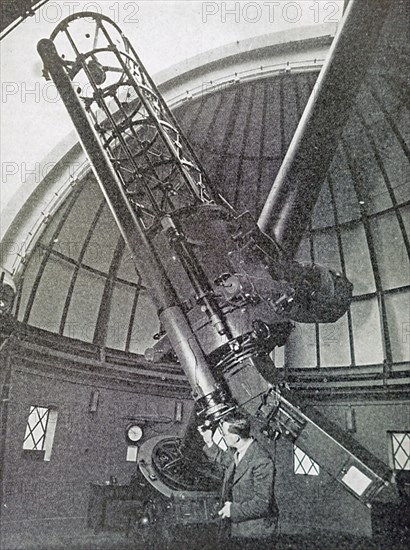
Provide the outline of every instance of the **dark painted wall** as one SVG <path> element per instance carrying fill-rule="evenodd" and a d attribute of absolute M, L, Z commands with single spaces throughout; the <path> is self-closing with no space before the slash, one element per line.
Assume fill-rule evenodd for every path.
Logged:
<path fill-rule="evenodd" d="M 4 461 L 3 512 L 2 517 L 5 540 L 21 544 L 36 537 L 46 537 L 65 528 L 81 530 L 86 528 L 89 483 L 105 483 L 111 475 L 116 476 L 119 483 L 128 483 L 137 465 L 126 461 L 127 445 L 123 431 L 131 418 L 140 415 L 169 418 L 169 423 L 151 423 L 146 426 L 146 436 L 151 437 L 163 433 L 183 434 L 192 406 L 192 401 L 138 392 L 138 388 L 128 383 L 107 382 L 98 377 L 64 374 L 42 373 L 36 367 L 28 368 L 15 359 L 12 366 Z M 286 440 L 280 440 L 277 445 L 277 476 L 276 491 L 280 512 L 280 529 L 282 533 L 310 533 L 318 531 L 364 535 L 371 535 L 370 510 L 360 503 L 322 470 L 319 476 L 294 475 L 292 444 Z M 351 403 L 336 403 L 316 404 L 322 413 L 345 429 L 345 412 L 351 404 L 355 410 L 357 431 L 353 436 L 381 459 L 389 463 L 389 448 L 387 432 L 405 430 L 409 409 L 402 402 L 359 402 Z M 55 406 L 59 410 L 53 449 L 50 463 L 24 455 L 22 447 L 30 405 Z M 89 413 L 90 394 L 95 388 L 100 391 L 98 411 Z M 175 400 L 183 401 L 183 422 L 174 422 Z"/>
<path fill-rule="evenodd" d="M 145 425 L 145 439 L 163 433 L 182 435 L 192 408 L 192 401 L 139 393 L 137 388 L 124 383 L 120 390 L 117 380 L 110 385 L 95 376 L 95 380 L 69 375 L 47 375 L 22 367 L 15 360 L 12 368 L 5 447 L 2 521 L 3 533 L 6 541 L 23 544 L 37 535 L 47 541 L 47 532 L 61 532 L 63 527 L 80 530 L 85 527 L 90 483 L 106 483 L 111 475 L 116 477 L 119 484 L 127 484 L 137 467 L 135 462 L 126 462 L 127 443 L 125 437 L 125 429 L 133 417 L 144 416 L 161 418 L 162 422 L 150 422 Z M 27 455 L 22 449 L 27 420 L 31 405 L 56 407 L 58 411 L 57 425 L 50 462 Z M 97 388 L 100 393 L 97 412 L 89 412 L 90 393 Z M 183 402 L 183 422 L 174 422 L 175 401 Z"/>
<path fill-rule="evenodd" d="M 293 471 L 293 451 L 292 444 L 284 439 L 278 443 L 277 454 L 277 472 L 276 491 L 281 514 L 280 526 L 283 533 L 306 533 L 317 531 L 329 531 L 357 535 L 371 535 L 371 510 L 362 504 L 321 468 L 319 476 L 295 475 Z M 356 422 L 356 432 L 351 435 L 390 467 L 391 457 L 389 431 L 405 431 L 409 429 L 410 404 L 403 402 L 356 402 L 343 404 L 333 403 L 315 405 L 325 417 L 346 430 L 346 412 L 351 406 L 354 410 Z"/>

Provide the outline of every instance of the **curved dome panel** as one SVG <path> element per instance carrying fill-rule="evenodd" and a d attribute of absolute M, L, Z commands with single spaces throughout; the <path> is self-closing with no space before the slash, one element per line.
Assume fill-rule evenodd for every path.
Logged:
<path fill-rule="evenodd" d="M 155 342 L 151 337 L 159 331 L 159 324 L 146 288 L 150 283 L 141 281 L 93 175 L 89 175 L 61 208 L 39 240 L 25 271 L 18 309 L 18 318 L 34 326 L 74 338 L 104 346 L 136 353 L 141 353 Z M 226 199 L 243 211 L 250 196 L 255 196 L 255 202 L 248 208 L 257 216 L 286 151 L 317 76 L 317 72 L 306 72 L 235 85 L 231 90 L 223 90 L 184 105 L 176 114 L 210 176 L 220 187 Z M 249 193 L 249 189 L 256 189 L 257 193 Z M 249 121 L 244 125 L 243 117 Z"/>

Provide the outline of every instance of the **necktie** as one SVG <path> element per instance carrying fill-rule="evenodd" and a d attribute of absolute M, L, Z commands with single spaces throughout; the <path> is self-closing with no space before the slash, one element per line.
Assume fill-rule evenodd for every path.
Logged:
<path fill-rule="evenodd" d="M 222 497 L 223 501 L 227 501 L 225 500 L 231 501 L 232 499 L 232 489 L 233 481 L 237 464 L 237 457 L 238 453 L 236 452 L 234 455 L 234 463 L 228 472 L 224 479 L 224 481 L 222 493 Z"/>

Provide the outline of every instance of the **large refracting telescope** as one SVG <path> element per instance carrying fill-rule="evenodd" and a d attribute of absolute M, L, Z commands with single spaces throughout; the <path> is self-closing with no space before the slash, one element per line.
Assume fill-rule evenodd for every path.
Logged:
<path fill-rule="evenodd" d="M 390 471 L 357 443 L 343 441 L 303 414 L 276 383 L 274 365 L 269 356 L 273 349 L 284 344 L 293 327 L 293 322 L 334 322 L 346 312 L 351 300 L 352 286 L 342 275 L 317 265 L 301 265 L 288 256 L 272 238 L 260 231 L 248 212 L 236 212 L 218 192 L 218 182 L 210 182 L 194 152 L 130 43 L 115 23 L 103 15 L 86 12 L 73 14 L 58 25 L 49 39 L 40 40 L 38 49 L 44 63 L 45 75 L 53 79 L 69 113 L 94 172 L 145 285 L 150 289 L 157 308 L 163 334 L 161 343 L 147 352 L 152 358 L 172 350 L 185 372 L 197 405 L 199 421 L 215 425 L 229 411 L 240 405 L 254 418 L 262 437 L 274 439 L 283 432 L 313 457 L 324 457 L 322 463 L 345 487 L 364 502 L 369 503 L 390 478 Z"/>

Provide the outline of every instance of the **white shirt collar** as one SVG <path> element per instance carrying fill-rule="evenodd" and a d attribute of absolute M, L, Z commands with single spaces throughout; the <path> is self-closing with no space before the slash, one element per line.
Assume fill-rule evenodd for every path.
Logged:
<path fill-rule="evenodd" d="M 236 447 L 236 461 L 239 462 L 243 457 L 246 452 L 255 439 L 251 438 L 248 438 L 250 439 L 241 440 L 243 439 L 240 440 Z"/>

